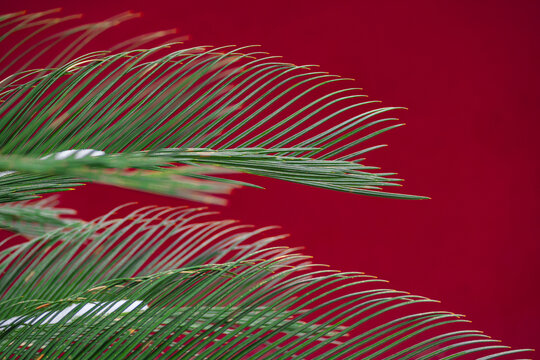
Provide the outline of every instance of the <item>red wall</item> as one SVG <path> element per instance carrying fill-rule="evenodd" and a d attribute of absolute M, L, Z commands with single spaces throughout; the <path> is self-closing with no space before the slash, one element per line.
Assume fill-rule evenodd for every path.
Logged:
<path fill-rule="evenodd" d="M 62 5 L 65 13 L 84 12 L 90 20 L 98 20 L 127 9 L 144 11 L 144 18 L 123 27 L 124 35 L 179 26 L 180 33 L 192 35 L 192 44 L 262 44 L 264 49 L 297 64 L 320 64 L 324 71 L 355 78 L 372 98 L 384 100 L 384 104 L 409 107 L 400 117 L 409 125 L 384 136 L 377 141 L 391 144 L 390 148 L 369 155 L 369 162 L 400 173 L 406 179 L 405 192 L 432 196 L 430 201 L 404 201 L 362 197 L 251 177 L 267 190 L 241 189 L 230 197 L 231 206 L 220 209 L 224 215 L 257 225 L 280 224 L 291 236 L 290 245 L 304 245 L 315 260 L 343 270 L 359 270 L 391 280 L 393 287 L 441 300 L 446 309 L 467 315 L 478 328 L 514 347 L 540 347 L 539 266 L 538 196 L 539 172 L 537 145 L 540 119 L 538 115 L 540 2 L 531 0 L 509 1 L 401 1 L 210 1 L 119 1 L 63 2 L 27 0 L 3 1 L 3 10 L 39 10 Z M 115 205 L 130 201 L 177 205 L 183 201 L 100 186 L 89 186 L 61 196 L 63 205 L 76 207 L 83 217 L 97 216 Z"/>

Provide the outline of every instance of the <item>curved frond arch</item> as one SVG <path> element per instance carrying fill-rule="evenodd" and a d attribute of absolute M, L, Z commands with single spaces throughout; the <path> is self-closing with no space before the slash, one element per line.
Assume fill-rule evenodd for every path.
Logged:
<path fill-rule="evenodd" d="M 26 200 L 42 193 L 65 190 L 86 181 L 96 181 L 173 195 L 205 202 L 223 202 L 210 194 L 231 191 L 230 182 L 214 176 L 215 166 L 329 189 L 367 195 L 414 199 L 419 197 L 384 191 L 385 187 L 399 186 L 399 180 L 393 173 L 379 172 L 378 168 L 364 164 L 364 154 L 381 146 L 369 143 L 373 137 L 402 125 L 392 114 L 398 107 L 379 107 L 346 79 L 316 70 L 311 66 L 298 66 L 283 62 L 252 47 L 227 46 L 216 48 L 206 46 L 183 48 L 174 42 L 145 49 L 134 47 L 172 33 L 165 31 L 133 39 L 112 52 L 101 51 L 78 54 L 84 44 L 108 28 L 137 15 L 126 12 L 103 22 L 72 28 L 51 36 L 59 41 L 80 33 L 73 47 L 64 51 L 47 67 L 36 70 L 21 70 L 4 78 L 0 85 L 0 202 Z M 22 48 L 40 32 L 72 18 L 50 18 L 46 13 L 5 15 L 2 23 L 9 28 L 2 40 L 6 41 L 22 30 L 36 29 L 17 43 Z M 177 165 L 192 166 L 183 170 L 183 181 L 169 181 L 178 170 Z M 166 184 L 150 188 L 146 185 L 151 177 Z M 101 152 L 101 157 L 81 155 L 89 151 Z M 54 42 L 43 50 L 48 54 L 56 46 Z M 49 44 L 50 38 L 44 38 L 40 43 Z M 70 156 L 56 156 L 70 151 Z M 47 156 L 49 161 L 36 161 Z M 41 52 L 34 60 L 39 63 Z"/>
<path fill-rule="evenodd" d="M 478 331 L 469 329 L 462 316 L 439 310 L 433 300 L 388 288 L 385 281 L 360 273 L 342 273 L 311 263 L 310 258 L 278 243 L 283 236 L 270 229 L 255 229 L 230 220 L 218 220 L 206 209 L 145 207 L 119 217 L 112 212 L 91 222 L 57 229 L 33 240 L 14 245 L 0 254 L 0 355 L 5 356 L 92 359 L 102 356 L 118 359 L 190 358 L 226 359 L 352 359 L 400 359 L 467 358 L 471 353 L 488 359 L 499 358 L 527 351 L 510 349 Z"/>

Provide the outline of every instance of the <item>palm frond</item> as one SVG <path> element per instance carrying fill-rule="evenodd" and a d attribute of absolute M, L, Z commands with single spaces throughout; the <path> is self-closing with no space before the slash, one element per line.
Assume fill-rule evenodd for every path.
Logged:
<path fill-rule="evenodd" d="M 76 149 L 92 149 L 117 158 L 122 154 L 145 154 L 147 160 L 169 156 L 172 161 L 152 169 L 159 172 L 173 165 L 212 165 L 319 187 L 367 195 L 403 198 L 420 198 L 415 196 L 383 192 L 382 187 L 399 185 L 393 173 L 378 173 L 375 167 L 364 165 L 362 155 L 381 146 L 363 145 L 377 135 L 402 125 L 386 114 L 399 108 L 387 107 L 377 108 L 356 88 L 343 86 L 348 80 L 302 66 L 279 62 L 274 56 L 267 56 L 251 47 L 208 47 L 180 48 L 175 43 L 144 49 L 120 51 L 116 53 L 94 52 L 73 58 L 74 51 L 52 62 L 54 67 L 15 73 L 5 78 L 0 85 L 0 170 L 8 172 L 17 170 L 28 177 L 28 182 L 19 176 L 16 183 L 25 189 L 14 188 L 8 176 L 0 177 L 0 185 L 5 189 L 0 198 L 3 202 L 29 198 L 41 193 L 67 189 L 82 182 L 96 180 L 89 176 L 61 176 L 53 169 L 64 165 L 28 160 L 29 167 L 22 171 L 7 161 L 16 155 L 35 158 Z M 16 20 L 11 27 L 29 27 L 45 15 L 4 16 L 4 23 Z M 118 173 L 101 172 L 99 177 L 102 182 L 118 184 Z M 90 25 L 85 28 L 84 42 L 104 29 L 99 26 Z M 177 180 L 179 191 L 164 191 L 158 186 L 151 190 L 184 197 L 182 186 Z M 103 28 L 133 16 L 126 13 L 114 21 L 108 20 Z M 146 190 L 141 181 L 121 185 Z M 80 164 L 74 161 L 69 164 L 74 169 Z M 60 37 L 73 35 L 72 29 Z M 132 40 L 138 45 L 142 39 Z"/>
<path fill-rule="evenodd" d="M 123 217 L 121 208 L 91 222 L 67 220 L 68 211 L 54 208 L 48 201 L 0 205 L 0 226 L 23 235 L 27 239 L 9 238 L 0 242 L 0 357 L 21 359 L 94 358 L 135 359 L 292 359 L 407 359 L 502 358 L 529 351 L 510 349 L 481 333 L 468 328 L 462 316 L 439 310 L 433 300 L 386 288 L 385 281 L 360 273 L 342 273 L 311 263 L 310 258 L 278 243 L 284 237 L 271 228 L 256 229 L 228 220 L 218 220 L 206 209 L 143 207 Z M 378 107 L 344 79 L 306 67 L 286 63 L 250 47 L 179 47 L 180 38 L 158 43 L 175 31 L 160 31 L 135 37 L 111 47 L 111 51 L 82 52 L 93 38 L 119 23 L 139 16 L 129 11 L 97 23 L 67 27 L 77 16 L 53 17 L 58 9 L 36 13 L 16 13 L 0 16 L 0 44 L 7 47 L 0 59 L 0 202 L 27 200 L 41 194 L 65 190 L 91 181 L 161 193 L 203 202 L 224 203 L 220 195 L 246 183 L 216 176 L 237 171 L 351 193 L 398 198 L 421 198 L 383 191 L 384 187 L 398 185 L 400 178 L 364 164 L 364 154 L 381 146 L 370 144 L 371 138 L 401 125 L 389 114 L 398 108 Z"/>
<path fill-rule="evenodd" d="M 167 358 L 288 359 L 327 359 L 374 358 L 397 359 L 460 358 L 477 353 L 489 360 L 526 351 L 508 349 L 482 333 L 467 329 L 461 316 L 431 308 L 432 300 L 387 288 L 384 281 L 361 273 L 341 273 L 310 263 L 309 258 L 276 243 L 283 235 L 266 236 L 271 229 L 254 229 L 229 220 L 207 219 L 213 214 L 203 209 L 146 207 L 137 210 L 124 217 L 115 217 L 114 212 L 82 226 L 61 228 L 22 244 L 16 244 L 0 253 L 0 354 L 5 357 L 94 359 L 99 357 L 141 359 Z"/>

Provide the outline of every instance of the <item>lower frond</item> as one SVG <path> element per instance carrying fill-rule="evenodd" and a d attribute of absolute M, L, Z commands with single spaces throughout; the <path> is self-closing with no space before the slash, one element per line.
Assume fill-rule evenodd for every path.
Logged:
<path fill-rule="evenodd" d="M 472 354 L 492 359 L 524 351 L 503 347 L 482 333 L 468 329 L 462 316 L 439 310 L 433 300 L 386 288 L 385 281 L 360 273 L 341 273 L 310 262 L 309 258 L 279 244 L 282 235 L 271 236 L 272 229 L 256 229 L 228 220 L 215 220 L 214 214 L 203 209 L 144 207 L 122 217 L 115 216 L 119 209 L 91 222 L 72 227 L 59 228 L 33 240 L 14 245 L 0 252 L 0 353 L 1 357 L 88 359 L 105 358 L 124 359 L 295 359 L 441 359 L 466 358 Z"/>

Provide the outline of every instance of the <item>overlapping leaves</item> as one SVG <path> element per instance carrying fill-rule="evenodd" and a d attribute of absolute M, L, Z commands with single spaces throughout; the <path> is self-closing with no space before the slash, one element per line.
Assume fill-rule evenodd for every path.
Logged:
<path fill-rule="evenodd" d="M 432 300 L 385 288 L 381 280 L 358 273 L 340 273 L 314 264 L 295 250 L 273 244 L 283 237 L 266 235 L 267 229 L 254 230 L 231 221 L 205 220 L 212 213 L 202 209 L 144 207 L 122 218 L 111 213 L 90 223 L 62 217 L 70 213 L 43 201 L 5 205 L 0 208 L 1 227 L 27 236 L 4 239 L 0 246 L 0 357 L 21 359 L 96 358 L 133 359 L 255 359 L 353 359 L 447 359 L 477 357 L 491 359 L 513 356 L 526 350 L 511 350 L 479 332 L 467 329 L 461 316 L 431 308 Z M 303 67 L 280 62 L 250 48 L 179 48 L 172 39 L 168 45 L 154 44 L 171 30 L 139 36 L 111 47 L 112 52 L 80 53 L 92 39 L 113 26 L 138 15 L 128 11 L 101 22 L 65 28 L 43 35 L 78 16 L 53 18 L 55 10 L 29 14 L 19 13 L 0 16 L 0 44 L 8 45 L 0 60 L 0 203 L 30 199 L 39 194 L 65 190 L 89 180 L 172 195 L 204 202 L 222 203 L 218 195 L 244 183 L 214 176 L 231 170 L 257 174 L 313 186 L 368 195 L 415 198 L 381 191 L 382 186 L 394 186 L 399 179 L 362 164 L 364 154 L 379 147 L 364 144 L 376 135 L 396 127 L 383 115 L 394 108 L 377 108 L 354 88 L 339 87 L 345 80 Z"/>

